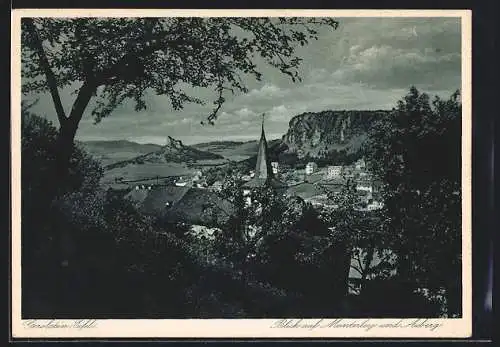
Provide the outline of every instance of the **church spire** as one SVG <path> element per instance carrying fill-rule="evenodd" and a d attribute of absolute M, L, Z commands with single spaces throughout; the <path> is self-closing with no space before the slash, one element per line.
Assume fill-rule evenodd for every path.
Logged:
<path fill-rule="evenodd" d="M 265 114 L 262 114 L 262 124 L 261 135 L 258 147 L 258 151 L 256 160 L 255 173 L 254 178 L 244 184 L 244 187 L 249 188 L 255 188 L 267 186 L 270 186 L 277 189 L 285 188 L 286 184 L 278 180 L 274 175 L 271 164 L 269 156 L 269 151 L 265 134 L 264 123 L 264 118 Z"/>
<path fill-rule="evenodd" d="M 265 139 L 264 125 L 265 117 L 265 113 L 264 113 L 260 116 L 262 117 L 261 130 L 262 128 L 261 133 L 261 138 L 264 137 Z"/>
<path fill-rule="evenodd" d="M 259 143 L 255 173 L 255 177 L 263 179 L 273 178 L 273 173 L 268 153 L 268 148 L 266 139 L 265 135 L 264 124 L 264 118 L 265 114 L 262 114 L 262 122 L 261 137 Z"/>

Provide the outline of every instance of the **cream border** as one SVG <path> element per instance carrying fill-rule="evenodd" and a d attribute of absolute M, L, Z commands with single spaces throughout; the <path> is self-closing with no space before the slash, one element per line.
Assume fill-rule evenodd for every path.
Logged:
<path fill-rule="evenodd" d="M 110 10 L 96 9 L 26 9 L 11 11 L 11 48 L 12 52 L 11 75 L 12 90 L 11 99 L 11 146 L 12 180 L 11 184 L 12 220 L 12 313 L 11 317 L 13 338 L 55 338 L 64 337 L 80 338 L 91 337 L 98 338 L 121 337 L 137 338 L 158 337 L 173 338 L 178 337 L 205 338 L 214 337 L 246 337 L 250 338 L 265 337 L 285 338 L 300 337 L 368 337 L 435 338 L 470 337 L 472 330 L 471 215 L 472 208 L 471 191 L 471 141 L 472 137 L 471 44 L 471 10 L 279 10 L 206 10 L 114 9 Z M 461 17 L 462 43 L 462 104 L 463 108 L 462 135 L 462 205 L 463 315 L 461 319 L 431 319 L 427 323 L 441 323 L 441 327 L 433 331 L 422 328 L 374 328 L 368 331 L 354 328 L 332 329 L 270 329 L 271 324 L 276 320 L 262 319 L 232 319 L 140 320 L 96 320 L 97 327 L 92 329 L 62 328 L 38 329 L 28 328 L 21 318 L 21 243 L 20 226 L 21 188 L 20 141 L 21 75 L 20 52 L 20 18 L 29 16 L 50 17 L 141 17 L 176 16 L 303 16 L 307 17 L 320 16 L 349 17 Z M 398 321 L 398 319 L 374 319 L 370 322 L 381 324 Z M 74 320 L 56 320 L 60 325 Z M 403 319 L 405 325 L 415 319 Z M 354 320 L 360 322 L 365 319 Z"/>

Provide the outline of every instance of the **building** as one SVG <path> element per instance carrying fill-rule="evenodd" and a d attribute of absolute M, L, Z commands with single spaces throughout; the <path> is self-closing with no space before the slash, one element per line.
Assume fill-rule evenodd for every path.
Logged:
<path fill-rule="evenodd" d="M 286 190 L 287 185 L 276 178 L 269 158 L 269 152 L 264 129 L 264 122 L 262 122 L 262 126 L 261 135 L 259 143 L 255 169 L 253 176 L 249 181 L 243 184 L 243 194 L 247 197 L 247 202 L 251 203 L 251 199 L 250 197 L 252 190 L 266 187 L 270 187 L 279 191 L 283 191 Z"/>
<path fill-rule="evenodd" d="M 314 162 L 310 162 L 306 164 L 305 171 L 306 175 L 309 175 L 313 173 L 317 170 L 318 167 L 316 163 Z"/>
<path fill-rule="evenodd" d="M 203 239 L 203 238 L 211 240 L 215 240 L 215 235 L 216 233 L 221 231 L 221 229 L 219 228 L 209 227 L 202 225 L 191 225 L 189 232 L 192 236 Z"/>
<path fill-rule="evenodd" d="M 185 193 L 191 188 L 187 187 L 184 187 L 165 185 L 156 185 L 151 190 L 145 189 L 133 190 L 125 196 L 133 202 L 140 211 L 158 215 L 164 212 L 166 208 L 170 207 L 182 198 Z"/>
<path fill-rule="evenodd" d="M 341 166 L 330 166 L 327 168 L 326 179 L 332 179 L 340 177 L 342 172 L 343 167 Z"/>
<path fill-rule="evenodd" d="M 359 170 L 364 170 L 366 168 L 366 164 L 364 159 L 362 158 L 358 160 L 355 164 L 356 169 Z"/>
<path fill-rule="evenodd" d="M 384 205 L 382 202 L 374 200 L 373 200 L 367 205 L 366 209 L 369 211 L 372 211 L 382 209 Z"/>
<path fill-rule="evenodd" d="M 366 191 L 370 193 L 370 194 L 373 193 L 373 187 L 370 181 L 366 180 L 359 180 L 356 185 L 356 190 L 361 191 Z"/>
<path fill-rule="evenodd" d="M 271 165 L 272 169 L 274 175 L 275 173 L 275 175 L 279 173 L 279 163 L 277 162 L 271 162 Z"/>
<path fill-rule="evenodd" d="M 136 185 L 135 188 L 136 191 L 143 190 L 143 191 L 147 190 L 151 190 L 153 186 L 148 184 L 144 185 L 144 184 L 142 185 Z"/>
<path fill-rule="evenodd" d="M 206 179 L 202 177 L 201 179 L 195 182 L 195 186 L 198 188 L 200 188 L 204 189 L 208 187 L 208 185 Z"/>
<path fill-rule="evenodd" d="M 199 170 L 195 172 L 192 177 L 192 181 L 194 182 L 198 182 L 203 178 L 203 174 L 202 171 Z"/>
<path fill-rule="evenodd" d="M 218 193 L 209 190 L 190 187 L 185 187 L 166 185 L 158 185 L 152 187 L 152 189 L 137 190 L 133 189 L 125 196 L 128 199 L 137 207 L 140 212 L 150 216 L 156 217 L 158 222 L 171 223 L 186 223 L 192 225 L 200 225 L 210 227 L 216 227 L 226 222 L 234 214 L 234 206 L 228 201 L 220 197 Z"/>
<path fill-rule="evenodd" d="M 352 166 L 345 166 L 344 168 L 343 166 L 342 172 L 343 176 L 345 176 L 347 178 L 354 178 L 356 176 L 354 167 Z"/>
<path fill-rule="evenodd" d="M 175 185 L 179 187 L 192 186 L 193 181 L 189 178 L 185 177 L 180 177 L 175 181 Z"/>
<path fill-rule="evenodd" d="M 241 178 L 242 180 L 246 182 L 249 181 L 251 180 L 249 179 L 253 178 L 249 175 L 243 175 Z"/>

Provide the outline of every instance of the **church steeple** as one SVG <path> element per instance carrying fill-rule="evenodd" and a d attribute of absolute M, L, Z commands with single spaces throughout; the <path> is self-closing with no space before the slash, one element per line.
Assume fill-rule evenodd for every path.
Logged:
<path fill-rule="evenodd" d="M 271 186 L 275 188 L 283 188 L 287 185 L 276 179 L 273 172 L 272 167 L 269 156 L 269 151 L 265 134 L 264 125 L 264 113 L 262 119 L 261 135 L 259 143 L 255 169 L 255 174 L 253 179 L 247 182 L 244 186 L 248 188 L 254 188 L 267 186 Z"/>
<path fill-rule="evenodd" d="M 269 158 L 268 149 L 264 128 L 264 113 L 262 116 L 262 124 L 261 135 L 258 148 L 257 160 L 256 162 L 255 177 L 263 179 L 266 179 L 274 177 L 271 165 Z"/>

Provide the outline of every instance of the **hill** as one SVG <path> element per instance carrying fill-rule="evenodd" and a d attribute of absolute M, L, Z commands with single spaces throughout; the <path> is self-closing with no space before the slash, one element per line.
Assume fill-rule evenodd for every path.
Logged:
<path fill-rule="evenodd" d="M 375 111 L 333 111 L 332 110 L 314 113 L 308 112 L 295 116 L 290 120 L 288 131 L 282 138 L 283 143 L 288 147 L 287 154 L 296 154 L 298 158 L 327 158 L 335 154 L 343 151 L 348 154 L 355 154 L 360 148 L 374 122 L 381 118 L 389 115 L 390 111 L 379 110 Z"/>
<path fill-rule="evenodd" d="M 379 110 L 375 111 L 333 111 L 329 110 L 321 112 L 308 112 L 295 116 L 290 120 L 288 129 L 281 140 L 268 141 L 269 153 L 270 160 L 279 162 L 280 164 L 297 168 L 304 166 L 309 161 L 313 160 L 320 166 L 336 164 L 341 165 L 350 164 L 362 156 L 360 150 L 364 141 L 367 139 L 369 131 L 376 121 L 389 115 L 390 111 Z M 255 166 L 257 150 L 257 141 L 255 141 L 255 147 L 246 149 L 249 156 L 233 167 L 237 170 L 247 171 Z"/>
<path fill-rule="evenodd" d="M 367 138 L 371 127 L 380 119 L 389 115 L 390 111 L 381 110 L 371 111 L 336 111 L 328 110 L 321 112 L 308 112 L 295 116 L 290 120 L 288 129 L 281 139 L 268 141 L 269 153 L 270 160 L 279 162 L 283 166 L 298 168 L 304 168 L 307 162 L 314 161 L 320 166 L 333 165 L 349 165 L 362 156 L 361 149 L 363 143 Z M 257 152 L 257 141 L 255 141 L 255 148 L 252 153 L 249 149 L 246 154 L 253 153 L 246 158 L 236 163 L 232 162 L 220 167 L 213 168 L 208 173 L 211 181 L 219 180 L 231 172 L 247 173 L 255 167 Z M 233 150 L 239 146 L 232 145 Z"/>
<path fill-rule="evenodd" d="M 180 140 L 177 140 L 169 136 L 166 146 L 161 146 L 158 150 L 138 156 L 134 158 L 115 163 L 107 166 L 106 169 L 110 170 L 111 169 L 122 167 L 129 165 L 154 164 L 172 163 L 187 164 L 205 160 L 224 160 L 223 156 L 184 145 Z"/>
<path fill-rule="evenodd" d="M 162 147 L 160 145 L 152 144 L 140 144 L 135 142 L 124 140 L 119 140 L 115 141 L 87 141 L 77 143 L 80 145 L 95 158 L 101 161 L 102 165 L 106 166 L 114 163 L 131 159 L 141 155 L 157 151 Z"/>
<path fill-rule="evenodd" d="M 102 160 L 107 171 L 106 176 L 111 180 L 121 177 L 132 179 L 153 176 L 185 175 L 201 168 L 207 169 L 210 180 L 220 179 L 232 171 L 245 172 L 254 169 L 258 147 L 258 140 L 244 142 L 234 141 L 215 141 L 188 146 L 168 136 L 167 144 L 163 146 L 149 144 L 143 145 L 127 141 L 97 141 L 83 143 L 89 152 Z M 282 165 L 301 169 L 308 161 L 313 160 L 320 166 L 350 164 L 361 156 L 360 148 L 370 129 L 377 120 L 388 115 L 390 111 L 326 111 L 314 113 L 308 112 L 295 116 L 290 120 L 288 129 L 281 139 L 268 141 L 270 159 L 278 162 Z"/>
<path fill-rule="evenodd" d="M 227 162 L 225 158 L 220 155 L 200 150 L 183 144 L 182 142 L 169 136 L 165 146 L 153 145 L 143 145 L 127 141 L 104 141 L 96 143 L 91 143 L 89 152 L 101 160 L 105 170 L 104 176 L 101 182 L 105 185 L 110 186 L 115 186 L 117 182 L 122 180 L 129 181 L 139 180 L 144 181 L 151 180 L 155 180 L 159 177 L 165 179 L 168 177 L 191 175 L 202 167 L 216 165 Z M 121 156 L 128 156 L 123 160 L 116 160 Z M 154 150 L 144 153 L 138 153 L 147 151 L 149 148 Z M 107 156 L 107 160 L 102 160 L 103 155 Z M 128 152 L 123 152 L 123 148 L 127 148 Z M 114 158 L 115 160 L 111 160 L 108 158 Z"/>

